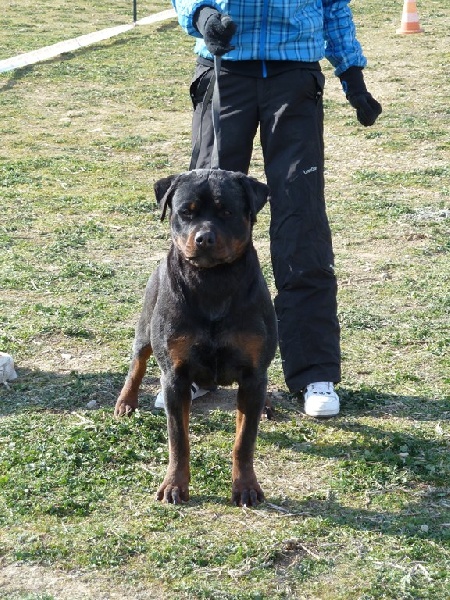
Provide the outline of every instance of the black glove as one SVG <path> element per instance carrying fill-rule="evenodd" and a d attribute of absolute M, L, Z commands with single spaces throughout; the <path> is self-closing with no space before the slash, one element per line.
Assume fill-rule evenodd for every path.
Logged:
<path fill-rule="evenodd" d="M 350 104 L 356 109 L 358 121 L 366 127 L 374 124 L 377 118 L 382 113 L 382 108 L 379 102 L 377 102 L 367 90 L 364 80 L 363 71 L 361 67 L 351 67 L 339 76 L 343 89 Z"/>
<path fill-rule="evenodd" d="M 194 17 L 194 25 L 202 35 L 206 46 L 210 53 L 214 55 L 221 56 L 235 48 L 229 44 L 232 37 L 236 31 L 236 25 L 228 14 L 222 14 L 212 7 L 202 7 Z"/>

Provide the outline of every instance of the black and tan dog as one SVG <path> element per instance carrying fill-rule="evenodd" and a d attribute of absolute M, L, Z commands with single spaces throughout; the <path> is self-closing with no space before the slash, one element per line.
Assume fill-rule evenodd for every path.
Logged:
<path fill-rule="evenodd" d="M 188 500 L 190 472 L 188 432 L 192 381 L 202 387 L 238 383 L 236 429 L 232 473 L 232 501 L 237 505 L 257 505 L 264 497 L 254 471 L 253 461 L 258 425 L 266 400 L 267 370 L 276 350 L 276 320 L 274 310 L 252 241 L 252 229 L 258 212 L 267 201 L 268 187 L 256 180 L 242 174 L 218 170 L 194 170 L 160 180 L 155 185 L 155 193 L 164 217 L 169 207 L 171 216 L 172 243 L 168 254 L 150 278 L 146 290 L 143 309 L 136 330 L 133 357 L 128 375 L 115 407 L 115 416 L 126 415 L 138 407 L 138 390 L 146 369 L 147 361 L 153 351 L 162 372 L 162 385 L 167 415 L 169 442 L 169 464 L 167 474 L 157 493 L 157 499 L 175 503 Z"/>

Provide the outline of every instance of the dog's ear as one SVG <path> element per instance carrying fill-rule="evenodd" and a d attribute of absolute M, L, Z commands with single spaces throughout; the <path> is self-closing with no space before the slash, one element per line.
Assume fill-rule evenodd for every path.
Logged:
<path fill-rule="evenodd" d="M 263 208 L 267 201 L 269 196 L 269 187 L 265 184 L 252 177 L 239 173 L 238 176 L 238 180 L 244 188 L 249 203 L 252 223 L 256 223 L 256 214 Z"/>
<path fill-rule="evenodd" d="M 174 184 L 178 177 L 178 175 L 173 175 L 159 180 L 154 183 L 154 190 L 156 199 L 161 209 L 161 221 L 163 221 L 165 217 L 167 210 L 167 206 L 171 207 L 172 194 L 175 188 Z"/>

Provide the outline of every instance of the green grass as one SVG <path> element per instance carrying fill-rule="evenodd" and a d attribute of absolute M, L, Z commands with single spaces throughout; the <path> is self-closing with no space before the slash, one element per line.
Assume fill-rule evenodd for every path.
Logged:
<path fill-rule="evenodd" d="M 0 44 L 0 60 L 25 52 L 33 51 L 45 46 L 103 29 L 133 22 L 133 0 L 97 0 L 94 4 L 86 0 L 77 0 L 71 3 L 69 11 L 66 3 L 62 0 L 55 0 L 51 3 L 43 1 L 30 3 L 25 0 L 15 0 L 2 7 L 2 17 L 3 29 Z M 169 9 L 171 5 L 163 0 L 137 0 L 137 16 L 138 20 L 157 12 Z"/>
<path fill-rule="evenodd" d="M 160 377 L 155 360 L 150 360 L 137 416 L 116 422 L 111 412 L 127 371 L 135 323 L 148 275 L 169 247 L 168 221 L 161 223 L 152 190 L 155 179 L 187 169 L 190 144 L 190 103 L 188 90 L 193 67 L 192 44 L 173 21 L 137 28 L 123 35 L 43 63 L 0 75 L 0 192 L 3 211 L 0 226 L 0 349 L 14 355 L 19 378 L 0 390 L 0 597 L 10 600 L 49 600 L 117 597 L 134 599 L 176 597 L 194 599 L 444 600 L 450 596 L 450 374 L 449 297 L 450 171 L 449 50 L 447 42 L 450 14 L 444 0 L 418 5 L 423 35 L 397 37 L 402 7 L 398 2 L 353 4 L 359 37 L 370 60 L 365 77 L 370 91 L 383 103 L 383 115 L 372 129 L 360 127 L 326 62 L 326 172 L 328 211 L 334 235 L 343 352 L 342 411 L 338 418 L 322 422 L 304 417 L 299 401 L 287 393 L 278 355 L 268 373 L 278 419 L 261 423 L 255 466 L 268 501 L 255 510 L 237 509 L 229 504 L 231 453 L 234 429 L 233 390 L 219 394 L 224 402 L 211 410 L 202 399 L 194 406 L 191 423 L 192 475 L 190 503 L 174 507 L 153 500 L 167 463 L 166 419 L 152 408 Z M 6 30 L 0 46 L 1 58 L 131 20 L 131 4 L 72 2 L 70 12 L 63 3 L 26 3 L 20 0 L 5 7 Z M 269 213 L 266 207 L 257 220 L 255 238 L 264 273 L 274 294 L 268 235 Z M 138 3 L 139 17 L 171 7 L 160 1 Z M 257 143 L 251 174 L 263 178 L 261 152 Z"/>

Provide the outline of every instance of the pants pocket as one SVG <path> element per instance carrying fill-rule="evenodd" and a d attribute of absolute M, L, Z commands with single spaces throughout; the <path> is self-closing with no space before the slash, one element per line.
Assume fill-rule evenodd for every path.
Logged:
<path fill-rule="evenodd" d="M 322 98 L 323 100 L 323 95 L 325 84 L 325 78 L 324 74 L 320 71 L 311 71 L 312 74 L 315 80 L 316 86 L 316 102 L 319 102 Z"/>
<path fill-rule="evenodd" d="M 207 89 L 213 75 L 214 71 L 213 67 L 209 67 L 202 65 L 197 65 L 195 69 L 194 76 L 191 83 L 190 88 L 190 95 L 194 110 L 201 102 L 202 102 Z"/>

